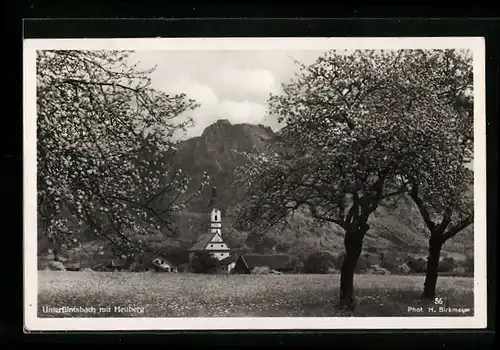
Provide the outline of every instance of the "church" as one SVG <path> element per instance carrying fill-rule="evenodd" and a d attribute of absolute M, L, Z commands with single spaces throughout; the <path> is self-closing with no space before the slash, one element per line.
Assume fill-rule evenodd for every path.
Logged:
<path fill-rule="evenodd" d="M 230 257 L 230 249 L 223 239 L 222 230 L 222 212 L 217 208 L 213 207 L 210 214 L 210 224 L 208 230 L 209 232 L 199 236 L 197 240 L 189 251 L 191 259 L 196 252 L 207 251 L 220 261 Z M 211 206 L 215 205 L 216 192 L 215 194 L 215 187 L 212 192 Z"/>

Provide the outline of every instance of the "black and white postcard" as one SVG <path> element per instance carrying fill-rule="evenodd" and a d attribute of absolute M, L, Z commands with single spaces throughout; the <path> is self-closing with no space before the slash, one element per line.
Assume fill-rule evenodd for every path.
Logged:
<path fill-rule="evenodd" d="M 28 39 L 24 41 L 24 306 L 26 330 L 182 330 L 401 329 L 486 328 L 486 185 L 485 46 L 483 38 L 444 37 L 440 38 L 316 38 Z"/>

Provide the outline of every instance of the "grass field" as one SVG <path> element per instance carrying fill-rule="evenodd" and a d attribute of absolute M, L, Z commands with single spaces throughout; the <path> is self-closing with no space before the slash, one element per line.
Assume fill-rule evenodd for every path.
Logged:
<path fill-rule="evenodd" d="M 116 272 L 75 272 L 39 271 L 38 317 L 250 317 L 328 317 L 341 316 L 335 308 L 339 291 L 339 275 L 205 275 Z M 442 305 L 433 305 L 437 312 L 427 312 L 427 306 L 420 304 L 419 297 L 423 283 L 423 276 L 359 275 L 355 277 L 357 304 L 354 316 L 473 316 L 473 278 L 441 277 L 438 281 L 438 297 L 442 298 Z M 438 306 L 469 309 L 469 311 L 439 312 Z M 80 312 L 57 309 L 63 307 L 88 307 L 87 312 Z M 409 312 L 408 307 L 424 307 L 424 312 Z"/>

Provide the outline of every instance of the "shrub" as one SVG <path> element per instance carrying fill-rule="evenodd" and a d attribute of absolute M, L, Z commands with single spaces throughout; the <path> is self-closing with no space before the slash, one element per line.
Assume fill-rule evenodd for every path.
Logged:
<path fill-rule="evenodd" d="M 393 274 L 402 272 L 401 269 L 401 268 L 398 264 L 385 260 L 384 259 L 381 263 L 381 268 L 383 268 Z"/>
<path fill-rule="evenodd" d="M 358 261 L 356 267 L 355 272 L 357 273 L 361 273 L 365 272 L 370 268 L 370 264 L 367 256 L 361 256 Z"/>
<path fill-rule="evenodd" d="M 357 273 L 361 273 L 367 271 L 367 270 L 370 266 L 369 258 L 370 256 L 369 254 L 365 254 L 359 257 L 355 271 Z M 343 262 L 345 256 L 345 252 L 343 252 L 332 258 L 332 262 L 333 266 L 332 267 L 339 271 L 341 271 Z"/>
<path fill-rule="evenodd" d="M 138 272 L 142 270 L 144 268 L 137 262 L 132 262 L 129 269 L 132 272 Z"/>
<path fill-rule="evenodd" d="M 411 259 L 407 262 L 407 266 L 410 268 L 410 272 L 413 273 L 425 273 L 426 269 L 426 262 L 424 259 L 420 258 L 419 259 L 409 258 Z"/>
<path fill-rule="evenodd" d="M 180 264 L 178 267 L 178 272 L 188 272 L 189 270 L 189 264 L 187 263 L 183 264 Z"/>
<path fill-rule="evenodd" d="M 313 252 L 308 255 L 305 259 L 303 269 L 304 273 L 311 273 L 324 274 L 328 273 L 328 269 L 335 266 L 335 257 L 327 252 L 319 251 L 317 252 Z"/>
<path fill-rule="evenodd" d="M 47 266 L 52 270 L 61 271 L 65 271 L 66 269 L 63 263 L 59 261 L 58 261 L 50 260 L 52 261 L 48 261 Z"/>
<path fill-rule="evenodd" d="M 391 272 L 384 268 L 379 266 L 373 266 L 369 268 L 368 268 L 366 272 L 369 274 L 380 275 L 387 275 L 391 274 Z"/>
<path fill-rule="evenodd" d="M 340 271 L 342 267 L 343 261 L 345 256 L 345 252 L 343 252 L 333 257 L 333 259 L 334 267 L 338 270 Z"/>
<path fill-rule="evenodd" d="M 438 267 L 438 272 L 449 272 L 453 271 L 456 267 L 457 265 L 455 261 L 452 257 L 448 257 L 450 258 L 445 258 L 440 261 Z"/>
<path fill-rule="evenodd" d="M 340 273 L 340 269 L 339 271 L 338 269 L 334 267 L 330 267 L 327 272 L 329 274 L 336 274 Z"/>
<path fill-rule="evenodd" d="M 176 265 L 187 264 L 189 263 L 189 252 L 182 248 L 178 247 L 168 247 L 163 249 L 163 252 L 168 256 L 170 261 Z"/>
<path fill-rule="evenodd" d="M 48 266 L 47 261 L 41 260 L 43 259 L 38 259 L 37 262 L 38 270 L 44 270 L 48 268 Z"/>
<path fill-rule="evenodd" d="M 411 273 L 411 270 L 407 263 L 402 264 L 397 266 L 397 272 L 395 273 L 399 273 L 405 275 Z"/>
<path fill-rule="evenodd" d="M 196 252 L 193 257 L 190 263 L 190 268 L 191 272 L 198 273 L 215 273 L 219 264 L 219 260 L 214 257 L 207 251 L 200 252 Z"/>
<path fill-rule="evenodd" d="M 259 266 L 252 269 L 251 274 L 255 274 L 260 275 L 269 274 L 270 272 L 270 268 L 266 266 L 262 266 L 262 267 Z"/>
<path fill-rule="evenodd" d="M 465 268 L 465 272 L 468 273 L 473 273 L 474 271 L 474 259 L 472 256 L 468 255 L 467 255 L 465 260 L 463 264 Z"/>

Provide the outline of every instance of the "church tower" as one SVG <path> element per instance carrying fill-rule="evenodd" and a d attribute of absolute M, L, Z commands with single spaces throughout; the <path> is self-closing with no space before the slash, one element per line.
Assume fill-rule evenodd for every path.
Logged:
<path fill-rule="evenodd" d="M 190 253 L 190 259 L 192 259 L 194 253 L 200 251 L 208 251 L 214 257 L 221 261 L 229 257 L 231 249 L 228 246 L 224 241 L 222 237 L 222 211 L 216 208 L 216 199 L 217 195 L 215 186 L 212 189 L 212 195 L 210 201 L 209 208 L 212 208 L 209 217 L 210 222 L 209 227 L 209 231 L 199 236 L 197 240 L 189 251 Z"/>
<path fill-rule="evenodd" d="M 214 234 L 218 234 L 221 238 L 222 236 L 222 223 L 221 212 L 219 209 L 215 208 L 217 196 L 216 188 L 215 185 L 212 189 L 212 194 L 210 202 L 210 206 L 213 208 L 210 215 L 210 233 Z"/>
<path fill-rule="evenodd" d="M 214 234 L 217 234 L 222 237 L 222 226 L 221 213 L 219 209 L 214 208 L 211 213 L 210 232 Z"/>

